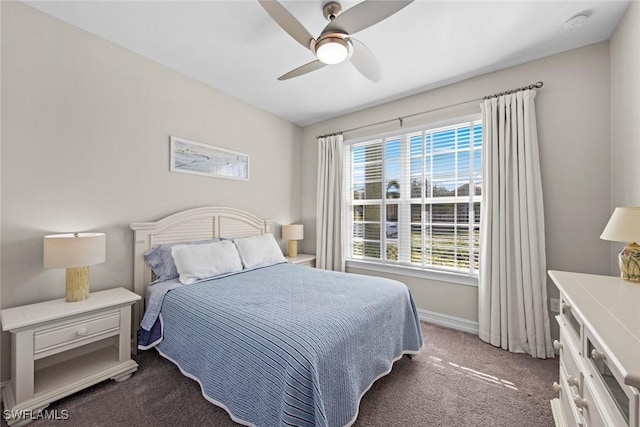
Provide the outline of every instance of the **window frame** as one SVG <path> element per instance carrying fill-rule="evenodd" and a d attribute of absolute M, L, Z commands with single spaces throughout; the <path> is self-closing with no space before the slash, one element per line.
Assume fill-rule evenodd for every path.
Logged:
<path fill-rule="evenodd" d="M 401 161 L 406 163 L 403 168 L 410 167 L 411 157 L 410 142 L 406 141 L 412 133 L 428 133 L 436 129 L 465 123 L 481 122 L 481 112 L 454 117 L 450 119 L 425 123 L 407 128 L 398 128 L 394 130 L 351 139 L 344 141 L 345 159 L 343 191 L 345 195 L 343 204 L 344 252 L 347 267 L 408 276 L 472 286 L 478 286 L 478 270 L 471 267 L 468 271 L 451 268 L 426 265 L 422 254 L 422 266 L 386 260 L 387 240 L 385 225 L 387 221 L 387 205 L 405 203 L 405 209 L 409 209 L 409 222 L 405 224 L 409 229 L 409 239 L 411 235 L 411 206 L 415 201 L 410 193 L 398 199 L 387 199 L 386 152 L 387 138 L 399 137 L 401 141 L 401 151 L 406 150 L 401 155 Z M 352 147 L 360 143 L 379 140 L 382 154 L 381 198 L 370 200 L 353 198 L 352 165 Z M 355 205 L 376 205 L 380 207 L 380 259 L 370 258 L 351 258 L 353 238 L 354 209 Z M 420 202 L 421 208 L 421 224 L 425 226 L 424 208 L 433 197 L 426 197 L 421 190 Z M 480 224 L 471 219 L 476 214 L 470 209 L 470 232 L 474 232 L 476 224 L 479 232 Z M 458 196 L 438 199 L 438 203 L 454 203 L 459 203 Z M 481 196 L 469 195 L 471 207 L 479 206 Z M 473 263 L 474 248 L 472 244 L 469 251 L 469 264 Z M 470 151 L 474 150 L 473 132 L 470 136 Z M 471 186 L 478 170 L 470 174 Z M 411 179 L 410 174 L 404 173 L 400 179 Z M 421 159 L 426 158 L 423 141 Z M 424 230 L 420 230 L 422 236 L 424 248 Z M 454 148 L 448 151 L 455 152 L 460 149 Z M 400 230 L 400 217 L 397 222 Z M 397 240 L 400 247 L 400 235 Z M 409 257 L 411 252 L 409 240 Z M 482 163 L 479 173 L 482 174 Z M 455 167 L 455 174 L 459 173 Z M 356 199 L 360 203 L 353 203 Z M 433 219 L 428 223 L 433 224 Z M 424 183 L 421 188 L 425 188 Z"/>

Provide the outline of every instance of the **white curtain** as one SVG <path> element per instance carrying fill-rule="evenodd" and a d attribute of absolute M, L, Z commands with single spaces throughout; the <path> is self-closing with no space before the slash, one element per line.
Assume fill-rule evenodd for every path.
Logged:
<path fill-rule="evenodd" d="M 542 191 L 534 101 L 536 91 L 526 90 L 507 95 L 488 99 L 482 104 L 484 133 L 483 156 L 483 183 L 481 217 L 479 297 L 479 322 L 480 338 L 491 344 L 513 352 L 525 352 L 536 358 L 554 357 L 551 344 L 547 306 L 545 241 Z"/>
<path fill-rule="evenodd" d="M 340 271 L 345 271 L 342 240 L 342 208 L 343 196 L 342 192 L 343 170 L 343 136 L 341 134 L 318 138 L 318 164 L 316 230 L 316 267 L 329 270 Z"/>

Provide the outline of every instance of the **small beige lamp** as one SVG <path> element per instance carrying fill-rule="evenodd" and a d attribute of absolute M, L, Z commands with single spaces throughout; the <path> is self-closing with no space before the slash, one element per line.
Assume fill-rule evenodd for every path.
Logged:
<path fill-rule="evenodd" d="M 640 247 L 636 242 L 640 242 L 640 207 L 617 207 L 614 211 L 610 219 L 600 237 L 601 239 L 619 242 L 631 242 L 619 252 L 619 265 L 621 272 L 621 277 L 626 280 L 636 282 L 640 282 Z"/>
<path fill-rule="evenodd" d="M 288 241 L 288 256 L 293 258 L 297 257 L 297 241 L 303 239 L 304 232 L 303 231 L 303 224 L 293 224 L 289 225 L 282 225 L 282 238 Z"/>
<path fill-rule="evenodd" d="M 74 302 L 86 300 L 89 296 L 90 283 L 89 278 L 89 266 L 100 263 L 105 261 L 105 233 L 70 233 L 44 236 L 44 268 L 66 268 L 66 302 Z"/>

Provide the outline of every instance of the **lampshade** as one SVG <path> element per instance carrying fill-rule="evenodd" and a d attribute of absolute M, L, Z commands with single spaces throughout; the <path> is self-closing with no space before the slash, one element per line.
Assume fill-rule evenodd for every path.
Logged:
<path fill-rule="evenodd" d="M 617 207 L 614 211 L 610 219 L 600 237 L 601 239 L 620 242 L 640 242 L 640 207 Z"/>
<path fill-rule="evenodd" d="M 317 44 L 315 49 L 318 60 L 326 64 L 332 65 L 333 64 L 337 64 L 345 60 L 349 54 L 349 48 L 347 42 L 339 38 L 330 37 L 322 40 Z"/>
<path fill-rule="evenodd" d="M 293 224 L 289 225 L 282 225 L 282 238 L 285 240 L 302 240 L 304 235 L 303 228 L 303 224 Z"/>
<path fill-rule="evenodd" d="M 61 234 L 49 235 L 44 237 L 44 268 L 58 268 L 81 267 L 97 264 L 105 261 L 106 257 L 105 240 L 105 233 L 70 233 L 66 234 Z"/>

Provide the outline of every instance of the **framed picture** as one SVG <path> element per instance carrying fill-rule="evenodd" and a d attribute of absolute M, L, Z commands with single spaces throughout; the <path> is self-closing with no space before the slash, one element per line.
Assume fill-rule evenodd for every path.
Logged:
<path fill-rule="evenodd" d="M 176 172 L 249 181 L 249 155 L 177 137 L 171 136 L 170 141 L 171 150 L 170 161 L 170 170 Z"/>

